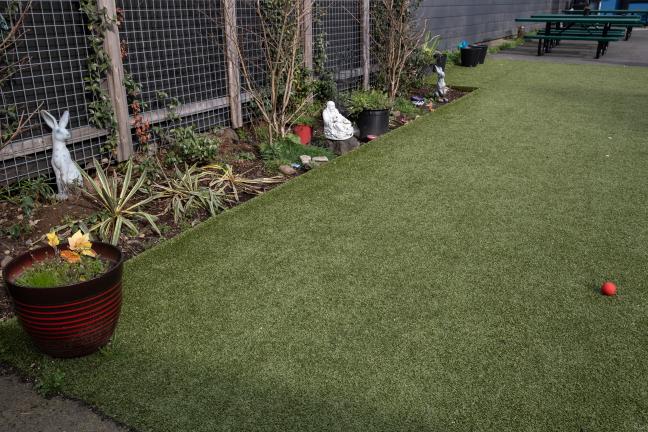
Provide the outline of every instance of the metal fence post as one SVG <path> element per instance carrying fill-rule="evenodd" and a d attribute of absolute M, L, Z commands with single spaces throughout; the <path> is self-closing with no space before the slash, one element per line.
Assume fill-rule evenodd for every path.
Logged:
<path fill-rule="evenodd" d="M 362 0 L 362 44 L 363 66 L 363 89 L 367 91 L 370 87 L 370 68 L 371 64 L 370 51 L 371 40 L 370 35 L 370 0 Z"/>
<path fill-rule="evenodd" d="M 117 123 L 118 146 L 116 150 L 117 152 L 117 161 L 123 161 L 129 159 L 133 153 L 133 147 L 126 91 L 124 85 L 124 72 L 121 54 L 119 32 L 116 23 L 112 22 L 105 33 L 104 48 L 110 59 L 110 65 L 108 71 L 108 80 L 107 78 L 108 89 Z M 97 0 L 97 4 L 100 10 L 105 8 L 108 17 L 116 17 L 116 9 L 115 0 Z"/>
<path fill-rule="evenodd" d="M 233 129 L 243 127 L 241 97 L 240 64 L 237 25 L 236 0 L 222 0 L 224 21 L 226 48 L 228 87 L 231 121 Z"/>
<path fill-rule="evenodd" d="M 304 64 L 306 68 L 311 69 L 313 68 L 313 0 L 303 0 L 303 16 L 304 24 L 303 22 L 304 41 L 303 39 L 304 47 Z"/>

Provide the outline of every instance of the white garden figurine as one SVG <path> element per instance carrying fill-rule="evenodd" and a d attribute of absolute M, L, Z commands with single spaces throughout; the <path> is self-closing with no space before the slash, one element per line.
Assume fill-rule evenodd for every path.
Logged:
<path fill-rule="evenodd" d="M 43 110 L 40 114 L 52 131 L 53 151 L 51 161 L 53 169 L 55 173 L 58 191 L 57 198 L 61 200 L 67 199 L 70 185 L 82 186 L 82 176 L 77 166 L 72 159 L 69 151 L 66 146 L 65 141 L 71 137 L 70 133 L 66 128 L 69 121 L 69 112 L 65 111 L 58 123 L 54 117 L 48 112 Z"/>
<path fill-rule="evenodd" d="M 342 115 L 336 107 L 334 102 L 328 101 L 322 115 L 324 124 L 324 134 L 327 139 L 335 141 L 340 141 L 350 139 L 354 134 L 354 129 L 352 123 Z"/>
<path fill-rule="evenodd" d="M 441 67 L 434 65 L 434 72 L 438 75 L 438 79 L 436 87 L 433 96 L 436 99 L 440 102 L 448 103 L 448 99 L 446 98 L 447 88 L 445 81 L 445 73 Z"/>

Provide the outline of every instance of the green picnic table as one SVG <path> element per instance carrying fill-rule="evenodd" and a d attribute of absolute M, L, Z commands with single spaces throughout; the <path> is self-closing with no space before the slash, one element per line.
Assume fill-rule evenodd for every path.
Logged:
<path fill-rule="evenodd" d="M 515 22 L 545 23 L 545 30 L 535 35 L 524 36 L 527 40 L 538 39 L 538 55 L 542 56 L 544 52 L 551 53 L 551 48 L 561 40 L 575 40 L 594 41 L 598 43 L 596 55 L 597 59 L 606 52 L 609 42 L 621 40 L 625 36 L 612 28 L 616 26 L 630 27 L 642 25 L 639 16 L 611 16 L 602 15 L 590 16 L 567 14 L 547 14 L 543 15 L 534 15 L 528 18 L 517 18 Z"/>
<path fill-rule="evenodd" d="M 619 15 L 621 16 L 636 15 L 640 16 L 642 21 L 644 25 L 648 24 L 648 10 L 630 9 L 608 9 L 604 10 L 601 9 L 597 10 L 588 10 L 587 15 Z M 568 14 L 585 15 L 585 10 L 563 10 L 563 13 Z M 630 27 L 630 34 L 632 30 Z"/>

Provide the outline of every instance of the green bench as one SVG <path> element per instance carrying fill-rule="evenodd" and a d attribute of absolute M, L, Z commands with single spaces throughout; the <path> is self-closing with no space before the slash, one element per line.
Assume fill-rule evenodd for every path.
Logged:
<path fill-rule="evenodd" d="M 524 36 L 528 40 L 538 40 L 538 55 L 542 56 L 544 52 L 551 53 L 551 48 L 563 40 L 588 41 L 597 42 L 596 59 L 605 54 L 610 42 L 617 41 L 624 37 L 622 30 L 618 26 L 637 26 L 641 25 L 639 17 L 624 17 L 614 16 L 610 17 L 600 16 L 583 16 L 559 14 L 547 14 L 545 15 L 537 15 L 527 18 L 517 18 L 515 22 L 545 23 L 545 30 L 535 35 Z"/>
<path fill-rule="evenodd" d="M 566 40 L 583 41 L 593 41 L 598 43 L 596 58 L 598 59 L 600 55 L 604 55 L 607 50 L 607 45 L 609 42 L 613 42 L 621 40 L 623 36 L 582 35 L 577 35 L 563 34 L 565 35 L 551 34 L 547 35 L 541 34 L 525 36 L 525 40 L 533 40 L 544 41 L 546 45 L 544 45 L 546 52 L 550 52 L 554 42 Z M 538 46 L 538 55 L 541 56 L 543 52 L 543 46 L 541 42 Z"/>
<path fill-rule="evenodd" d="M 562 36 L 592 36 L 594 37 L 599 36 L 603 36 L 602 30 L 581 29 L 571 29 L 567 30 L 553 30 L 549 35 Z M 606 36 L 622 38 L 625 36 L 625 30 L 609 30 Z M 539 30 L 536 35 L 544 35 L 546 34 L 545 30 Z"/>

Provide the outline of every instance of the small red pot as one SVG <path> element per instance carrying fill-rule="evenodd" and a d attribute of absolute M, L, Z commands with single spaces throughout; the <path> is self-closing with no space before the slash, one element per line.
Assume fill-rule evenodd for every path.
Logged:
<path fill-rule="evenodd" d="M 293 128 L 294 133 L 300 138 L 301 144 L 307 145 L 311 142 L 313 130 L 312 126 L 307 125 L 303 125 L 295 125 Z"/>
<path fill-rule="evenodd" d="M 113 334 L 117 324 L 121 308 L 122 290 L 123 255 L 119 249 L 107 243 L 93 242 L 93 249 L 103 258 L 114 262 L 107 272 L 92 280 L 72 285 L 49 288 L 30 288 L 19 286 L 13 283 L 17 276 L 26 268 L 37 262 L 53 257 L 55 251 L 50 247 L 42 247 L 28 252 L 17 257 L 4 268 L 3 275 L 7 290 L 13 303 L 15 312 L 22 326 L 39 350 L 53 357 L 67 358 L 84 356 L 95 352 L 107 344 Z"/>

